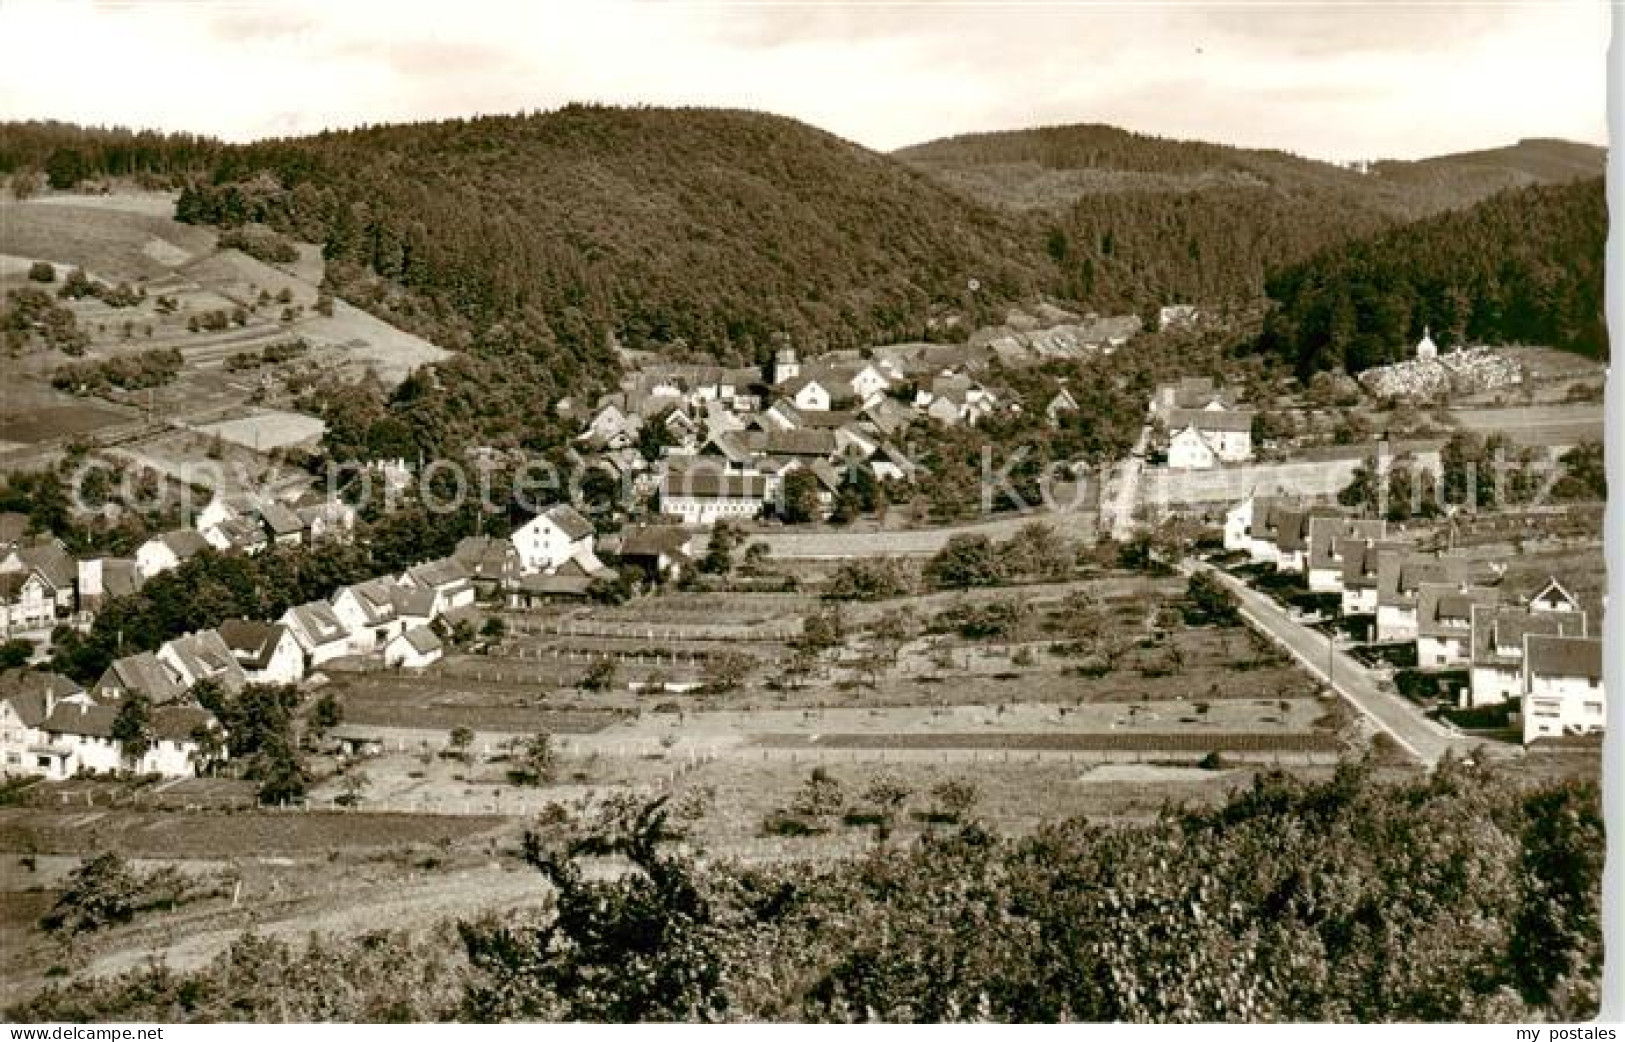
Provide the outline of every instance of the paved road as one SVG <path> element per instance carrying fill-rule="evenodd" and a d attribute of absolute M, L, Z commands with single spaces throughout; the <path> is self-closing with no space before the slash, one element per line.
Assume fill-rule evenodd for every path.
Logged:
<path fill-rule="evenodd" d="M 1288 618 L 1283 609 L 1274 601 L 1226 573 L 1202 563 L 1195 567 L 1208 570 L 1235 593 L 1248 620 L 1282 645 L 1312 673 L 1326 681 L 1330 667 L 1330 685 L 1366 717 L 1427 766 L 1435 765 L 1448 750 L 1462 756 L 1474 743 L 1443 729 L 1401 696 L 1380 689 L 1371 670 L 1340 650 L 1329 653 L 1327 637 Z"/>
<path fill-rule="evenodd" d="M 1132 536 L 1135 522 L 1134 513 L 1140 499 L 1140 480 L 1151 435 L 1151 427 L 1144 426 L 1129 456 L 1118 463 L 1113 470 L 1108 497 L 1102 503 L 1101 525 L 1102 533 L 1120 542 L 1126 542 Z"/>

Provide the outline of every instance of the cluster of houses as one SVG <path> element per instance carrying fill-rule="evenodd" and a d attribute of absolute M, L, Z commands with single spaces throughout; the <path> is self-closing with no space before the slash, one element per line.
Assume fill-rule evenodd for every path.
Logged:
<path fill-rule="evenodd" d="M 626 478 L 634 493 L 658 494 L 661 513 L 689 525 L 709 525 L 723 519 L 742 519 L 783 510 L 785 479 L 800 469 L 814 475 L 823 512 L 831 511 L 840 485 L 857 469 L 880 481 L 912 480 L 920 471 L 895 441 L 911 424 L 925 419 L 949 426 L 974 425 L 1003 408 L 1020 407 L 977 377 L 993 358 L 987 349 L 918 345 L 876 349 L 866 357 L 831 356 L 805 363 L 791 347 L 780 348 L 766 374 L 754 368 L 659 364 L 635 371 L 587 417 L 577 444 L 593 461 Z M 1078 406 L 1063 389 L 1046 408 L 1051 418 Z M 651 462 L 639 448 L 660 445 L 660 458 Z"/>
<path fill-rule="evenodd" d="M 561 504 L 544 511 L 504 539 L 476 536 L 461 540 L 453 555 L 412 566 L 397 576 L 382 576 L 339 588 L 330 598 L 291 607 L 277 620 L 238 619 L 169 640 L 155 650 L 120 657 L 87 689 L 50 672 L 17 672 L 0 691 L 0 770 L 59 779 L 81 772 L 128 770 L 172 776 L 190 775 L 213 744 L 194 731 L 220 728 L 213 716 L 190 698 L 195 685 L 208 680 L 233 693 L 250 684 L 294 685 L 340 656 L 371 657 L 386 666 L 421 670 L 442 658 L 445 648 L 435 625 L 475 621 L 477 599 L 524 603 L 532 599 L 586 596 L 594 582 L 616 575 L 596 556 L 594 527 L 574 508 Z M 651 527 L 622 533 L 622 560 L 648 561 L 664 575 L 676 574 L 692 556 L 690 538 L 675 528 Z M 110 730 L 122 702 L 138 692 L 153 704 L 153 746 L 141 756 L 128 760 Z M 200 526 L 211 531 L 245 516 L 244 506 L 213 505 L 199 517 Z M 56 544 L 36 543 L 12 553 L 29 562 L 29 577 L 52 566 L 57 559 L 37 549 Z M 157 537 L 167 547 L 190 545 L 181 535 L 206 536 L 191 530 Z M 74 571 L 70 558 L 53 568 L 66 576 Z M 256 552 L 233 543 L 233 552 Z M 136 581 L 144 580 L 137 555 Z"/>
<path fill-rule="evenodd" d="M 1205 470 L 1223 465 L 1251 462 L 1254 451 L 1252 434 L 1254 411 L 1239 405 L 1231 394 L 1217 387 L 1210 378 L 1188 377 L 1173 383 L 1159 385 L 1153 394 L 1148 409 L 1150 421 L 1169 468 L 1177 470 Z"/>
<path fill-rule="evenodd" d="M 1498 568 L 1492 564 L 1423 550 L 1388 529 L 1386 521 L 1350 519 L 1334 506 L 1303 506 L 1281 497 L 1252 496 L 1234 505 L 1226 514 L 1223 542 L 1227 550 L 1245 552 L 1253 562 L 1271 564 L 1279 571 L 1302 574 L 1311 593 L 1337 594 L 1343 619 L 1367 622 L 1375 644 L 1413 643 L 1418 669 L 1467 671 L 1468 682 L 1459 695 L 1463 709 L 1513 704 L 1521 717 L 1524 741 L 1601 731 L 1606 717 L 1600 628 L 1591 625 L 1579 601 L 1554 578 L 1529 599 L 1504 604 Z"/>
<path fill-rule="evenodd" d="M 63 621 L 87 622 L 108 598 L 132 594 L 148 579 L 176 567 L 206 549 L 255 554 L 272 545 L 305 545 L 333 539 L 349 539 L 357 517 L 353 507 L 333 499 L 294 507 L 264 496 L 217 496 L 198 514 L 192 527 L 157 534 L 138 547 L 132 557 L 89 555 L 75 559 L 60 540 L 50 536 L 29 536 L 27 515 L 9 512 L 0 515 L 0 636 L 43 635 Z"/>

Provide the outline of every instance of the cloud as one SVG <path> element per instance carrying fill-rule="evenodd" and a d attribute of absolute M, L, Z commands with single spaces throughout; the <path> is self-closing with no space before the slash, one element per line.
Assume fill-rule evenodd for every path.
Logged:
<path fill-rule="evenodd" d="M 1581 1 L 1541 5 L 1350 2 L 1303 4 L 949 3 L 598 2 L 492 0 L 318 3 L 114 4 L 5 0 L 0 15 L 8 56 L 0 68 L 0 115 L 194 130 L 237 140 L 345 125 L 555 107 L 573 100 L 742 107 L 778 111 L 881 150 L 955 133 L 1048 123 L 1108 122 L 1151 133 L 1273 147 L 1331 158 L 1420 155 L 1497 144 L 1536 134 L 1603 141 L 1608 5 Z"/>

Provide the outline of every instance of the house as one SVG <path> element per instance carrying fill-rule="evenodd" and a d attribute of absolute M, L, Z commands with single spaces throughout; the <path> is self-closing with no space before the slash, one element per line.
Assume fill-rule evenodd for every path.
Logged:
<path fill-rule="evenodd" d="M 1469 666 L 1470 693 L 1468 706 L 1472 708 L 1501 704 L 1522 698 L 1524 679 L 1524 637 L 1529 634 L 1586 637 L 1586 617 L 1584 613 L 1552 613 L 1531 611 L 1528 605 L 1494 605 L 1474 604 L 1471 618 L 1472 640 Z"/>
<path fill-rule="evenodd" d="M 137 575 L 144 581 L 174 568 L 199 553 L 210 548 L 210 544 L 198 533 L 190 529 L 180 529 L 155 536 L 149 539 L 137 549 L 135 557 Z"/>
<path fill-rule="evenodd" d="M 53 616 L 70 614 L 76 605 L 77 564 L 59 540 L 47 536 L 6 547 L 0 555 L 0 576 L 17 576 L 7 584 L 16 588 L 11 591 L 12 598 L 21 597 L 26 577 L 32 573 L 38 580 L 28 592 L 30 597 L 43 596 L 50 603 Z"/>
<path fill-rule="evenodd" d="M 296 684 L 303 679 L 305 672 L 305 654 L 294 634 L 285 625 L 254 620 L 237 619 L 224 621 L 218 628 L 219 637 L 235 658 L 248 683 L 274 685 Z"/>
<path fill-rule="evenodd" d="M 509 539 L 483 536 L 470 536 L 459 541 L 452 555 L 469 573 L 478 599 L 491 599 L 517 584 L 523 572 L 522 565 L 517 549 Z"/>
<path fill-rule="evenodd" d="M 1153 393 L 1149 406 L 1149 412 L 1153 421 L 1165 420 L 1174 410 L 1199 410 L 1222 411 L 1233 409 L 1235 404 L 1227 393 L 1217 388 L 1210 377 L 1185 377 L 1174 383 L 1159 385 Z M 1167 423 L 1169 430 L 1174 429 L 1175 424 Z"/>
<path fill-rule="evenodd" d="M 161 646 L 157 653 L 158 661 L 169 669 L 183 688 L 190 689 L 193 685 L 206 680 L 213 681 L 229 692 L 236 692 L 248 683 L 247 678 L 236 657 L 216 629 L 207 629 L 170 640 Z"/>
<path fill-rule="evenodd" d="M 1281 508 L 1272 510 L 1268 521 L 1275 551 L 1274 560 L 1277 572 L 1304 573 L 1307 566 L 1309 525 L 1315 518 L 1341 518 L 1341 511 L 1331 506 L 1312 506 L 1307 508 Z"/>
<path fill-rule="evenodd" d="M 405 593 L 403 589 L 387 579 L 376 578 L 341 588 L 331 600 L 332 611 L 349 636 L 350 651 L 363 654 L 378 650 L 403 631 L 404 625 L 398 613 L 397 597 Z"/>
<path fill-rule="evenodd" d="M 1605 727 L 1606 707 L 1603 672 L 1602 639 L 1529 633 L 1524 636 L 1524 688 L 1522 710 L 1525 744 L 1543 738 L 1600 731 Z"/>
<path fill-rule="evenodd" d="M 259 518 L 272 543 L 281 546 L 299 546 L 305 541 L 308 526 L 295 510 L 273 500 L 267 500 L 260 505 Z"/>
<path fill-rule="evenodd" d="M 767 477 L 754 469 L 730 471 L 712 467 L 697 466 L 692 468 L 669 467 L 662 479 L 660 491 L 661 512 L 693 525 L 710 525 L 721 519 L 748 519 L 760 515 L 770 500 Z"/>
<path fill-rule="evenodd" d="M 1554 577 L 1550 577 L 1544 587 L 1528 599 L 1527 607 L 1530 612 L 1539 613 L 1583 613 L 1579 601 Z"/>
<path fill-rule="evenodd" d="M 834 380 L 813 374 L 805 374 L 794 377 L 785 382 L 779 390 L 795 409 L 805 411 L 829 411 L 842 384 Z"/>
<path fill-rule="evenodd" d="M 1262 529 L 1269 510 L 1275 501 L 1272 497 L 1260 496 L 1255 493 L 1227 508 L 1223 531 L 1223 545 L 1226 551 L 1245 552 L 1254 560 L 1259 559 L 1261 538 L 1255 537 L 1253 533 L 1256 519 Z"/>
<path fill-rule="evenodd" d="M 82 558 L 76 562 L 79 610 L 91 614 L 97 613 L 108 598 L 128 596 L 139 590 L 141 579 L 135 560 L 127 558 Z"/>
<path fill-rule="evenodd" d="M 884 395 L 891 385 L 890 379 L 873 363 L 865 363 L 849 376 L 847 383 L 847 387 L 852 397 L 859 403 L 865 403 L 878 396 Z"/>
<path fill-rule="evenodd" d="M 1380 557 L 1378 563 L 1377 607 L 1374 638 L 1380 642 L 1413 642 L 1418 636 L 1417 599 L 1421 586 L 1426 583 L 1456 587 L 1468 584 L 1470 563 L 1462 559 L 1413 553 L 1387 554 Z"/>
<path fill-rule="evenodd" d="M 904 480 L 912 480 L 922 469 L 900 449 L 889 442 L 881 442 L 865 462 L 877 479 L 881 481 Z"/>
<path fill-rule="evenodd" d="M 278 621 L 293 638 L 307 659 L 308 668 L 315 669 L 338 657 L 351 653 L 350 631 L 334 611 L 332 605 L 324 601 L 315 601 L 306 604 L 289 608 Z"/>
<path fill-rule="evenodd" d="M 142 652 L 114 660 L 92 688 L 96 699 L 104 701 L 116 699 L 127 693 L 138 692 L 144 694 L 156 705 L 184 699 L 187 685 L 152 652 Z"/>
<path fill-rule="evenodd" d="M 265 530 L 257 523 L 249 518 L 234 517 L 223 521 L 204 531 L 201 536 L 210 546 L 221 552 L 234 552 L 252 555 L 261 552 L 270 544 Z"/>
<path fill-rule="evenodd" d="M 1386 522 L 1379 520 L 1357 520 L 1338 517 L 1313 517 L 1309 520 L 1306 568 L 1307 587 L 1312 592 L 1343 592 L 1344 556 L 1351 550 L 1361 550 L 1386 536 Z"/>
<path fill-rule="evenodd" d="M 877 399 L 865 405 L 859 413 L 860 421 L 882 437 L 891 437 L 910 426 L 916 419 L 915 412 L 891 397 Z"/>
<path fill-rule="evenodd" d="M 508 594 L 509 607 L 526 608 L 541 604 L 560 602 L 579 602 L 592 597 L 593 579 L 579 575 L 555 574 L 525 575 Z"/>
<path fill-rule="evenodd" d="M 297 507 L 295 512 L 304 528 L 305 539 L 312 544 L 324 541 L 347 542 L 352 534 L 358 516 L 355 508 L 337 499 L 330 499 L 319 503 Z"/>
<path fill-rule="evenodd" d="M 629 414 L 615 401 L 607 401 L 596 413 L 579 439 L 592 444 L 614 448 L 631 444 L 637 438 L 642 425 L 642 418 L 636 412 Z"/>
<path fill-rule="evenodd" d="M 436 596 L 435 615 L 453 609 L 472 605 L 476 594 L 473 578 L 464 564 L 454 556 L 435 560 L 414 566 L 403 573 L 398 582 L 404 586 L 431 590 Z"/>
<path fill-rule="evenodd" d="M 38 774 L 55 770 L 57 761 L 49 752 L 47 738 L 41 726 L 59 701 L 72 698 L 84 698 L 86 694 L 81 686 L 61 674 L 23 669 L 11 669 L 0 672 L 0 776 L 9 777 Z"/>
<path fill-rule="evenodd" d="M 55 591 L 37 570 L 0 572 L 0 635 L 9 637 L 14 631 L 46 629 L 55 623 L 56 613 Z"/>
<path fill-rule="evenodd" d="M 65 779 L 81 772 L 106 773 L 129 771 L 135 774 L 179 778 L 195 775 L 204 750 L 196 735 L 202 730 L 212 730 L 223 739 L 223 731 L 212 713 L 196 705 L 165 704 L 153 708 L 150 719 L 151 746 L 138 758 L 131 758 L 113 734 L 120 709 L 119 701 L 98 702 L 87 695 L 56 700 L 37 728 L 44 740 L 33 752 L 34 772 L 51 780 Z M 217 742 L 219 757 L 225 757 L 223 742 Z"/>
<path fill-rule="evenodd" d="M 929 389 L 921 389 L 916 394 L 915 407 L 923 410 L 928 417 L 950 426 L 962 424 L 973 426 L 982 418 L 992 413 L 997 404 L 996 395 L 966 374 L 949 372 L 939 374 L 933 378 Z"/>
<path fill-rule="evenodd" d="M 1375 617 L 1378 609 L 1378 590 L 1381 559 L 1385 556 L 1403 556 L 1415 551 L 1410 544 L 1397 541 L 1367 541 L 1343 544 L 1341 552 L 1343 570 L 1341 580 L 1341 614 L 1346 617 L 1365 616 Z"/>
<path fill-rule="evenodd" d="M 1494 606 L 1498 600 L 1498 592 L 1488 588 L 1425 583 L 1418 588 L 1416 611 L 1417 639 L 1417 665 L 1423 669 L 1452 669 L 1467 665 L 1471 660 L 1472 613 L 1475 606 Z"/>
<path fill-rule="evenodd" d="M 551 571 L 582 552 L 591 553 L 595 531 L 593 525 L 569 504 L 558 504 L 549 508 L 512 533 L 511 540 L 518 552 L 523 575 Z"/>
<path fill-rule="evenodd" d="M 389 641 L 384 648 L 384 664 L 388 667 L 397 667 L 409 669 L 422 669 L 441 659 L 444 653 L 442 642 L 430 627 L 421 625 L 404 631 Z"/>
<path fill-rule="evenodd" d="M 1224 409 L 1187 409 L 1175 408 L 1168 413 L 1167 421 L 1170 437 L 1166 464 L 1172 469 L 1209 469 L 1223 463 L 1243 463 L 1252 460 L 1252 411 Z"/>
<path fill-rule="evenodd" d="M 681 527 L 669 525 L 639 525 L 627 528 L 622 534 L 619 555 L 622 562 L 640 568 L 649 581 L 665 581 L 678 579 L 690 565 L 694 557 L 693 536 Z"/>

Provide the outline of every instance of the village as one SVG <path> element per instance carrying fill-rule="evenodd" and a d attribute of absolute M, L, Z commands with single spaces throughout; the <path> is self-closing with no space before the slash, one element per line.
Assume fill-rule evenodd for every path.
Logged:
<path fill-rule="evenodd" d="M 624 509 L 597 523 L 569 504 L 550 506 L 504 537 L 468 536 L 447 556 L 336 589 L 327 598 L 290 607 L 278 618 L 233 619 L 115 659 L 95 684 L 79 685 L 57 674 L 21 675 L 6 698 L 0 746 L 5 772 L 58 780 L 95 773 L 188 777 L 218 756 L 220 723 L 188 693 L 205 681 L 235 692 L 247 685 L 322 685 L 335 669 L 464 676 L 471 634 L 482 634 L 478 655 L 512 654 L 499 635 L 526 632 L 528 619 L 588 618 L 625 598 L 626 576 L 644 593 L 649 634 L 672 628 L 657 606 L 697 578 L 718 525 L 744 545 L 747 568 L 731 589 L 794 592 L 797 574 L 817 587 L 831 582 L 830 569 L 775 550 L 775 533 L 827 519 L 856 471 L 879 485 L 912 482 L 919 469 L 895 440 L 920 427 L 970 426 L 1019 404 L 980 379 L 999 345 L 979 349 L 921 346 L 804 362 L 783 346 L 766 372 L 651 362 L 628 373 L 621 390 L 583 411 L 564 401 L 559 410 L 580 416 L 579 459 L 625 478 L 634 503 L 653 497 L 653 513 Z M 1584 604 L 1553 574 L 1536 589 L 1505 581 L 1506 562 L 1438 549 L 1435 524 L 1361 517 L 1335 500 L 1354 458 L 1329 481 L 1282 490 L 1297 461 L 1255 464 L 1256 411 L 1208 378 L 1159 385 L 1147 403 L 1142 455 L 1128 461 L 1101 491 L 1100 525 L 1107 538 L 1175 523 L 1221 527 L 1227 566 L 1292 613 L 1289 624 L 1356 652 L 1394 698 L 1473 723 L 1474 733 L 1518 733 L 1523 743 L 1597 733 L 1605 717 L 1601 675 L 1600 601 Z M 56 538 L 28 534 L 24 515 L 0 515 L 0 627 L 8 638 L 34 639 L 42 657 L 54 626 L 88 627 L 101 605 L 203 553 L 250 555 L 353 539 L 357 510 L 342 500 L 306 492 L 293 502 L 251 493 L 216 494 L 187 527 L 154 535 L 129 558 L 71 557 Z M 136 696 L 154 709 L 137 757 L 116 740 L 118 710 Z M 691 692 L 706 686 L 702 655 L 692 655 L 686 675 L 620 684 L 634 692 Z M 1184 502 L 1167 500 L 1182 474 L 1204 473 L 1252 491 L 1226 506 L 1223 486 L 1204 484 Z M 1426 335 L 1400 373 L 1443 365 Z M 1509 362 L 1468 367 L 1493 373 L 1486 385 L 1454 385 L 1463 395 L 1502 387 Z M 1051 423 L 1078 406 L 1062 385 L 1043 407 Z M 973 527 L 947 530 L 930 545 L 939 558 L 957 538 L 986 539 Z M 643 656 L 636 646 L 581 656 L 601 664 Z M 769 626 L 781 643 L 793 639 L 798 619 Z M 1192 321 L 1189 309 L 1169 308 L 1162 324 Z M 412 480 L 405 460 L 389 465 L 398 484 Z M 1127 340 L 1083 347 L 1110 354 Z M 1452 352 L 1452 369 L 1476 355 Z M 876 536 L 851 533 L 849 548 Z"/>

